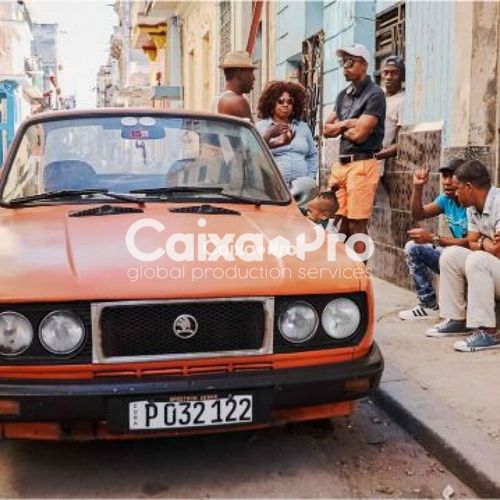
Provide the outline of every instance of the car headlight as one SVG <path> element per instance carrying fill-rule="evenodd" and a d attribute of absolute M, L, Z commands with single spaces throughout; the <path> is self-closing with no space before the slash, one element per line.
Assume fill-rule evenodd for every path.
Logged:
<path fill-rule="evenodd" d="M 39 328 L 39 337 L 42 344 L 45 349 L 54 354 L 67 355 L 77 350 L 81 345 L 84 339 L 85 333 L 85 329 L 82 321 L 76 314 L 70 311 L 54 311 L 46 316 L 42 321 Z"/>
<path fill-rule="evenodd" d="M 279 328 L 280 332 L 285 339 L 290 342 L 295 343 L 305 342 L 313 336 L 317 329 L 319 321 L 316 310 L 309 304 L 305 302 L 293 302 L 279 315 Z"/>
<path fill-rule="evenodd" d="M 361 316 L 359 307 L 355 302 L 347 298 L 340 298 L 333 300 L 327 304 L 323 311 L 321 319 L 323 328 L 328 335 L 335 339 L 343 339 L 352 335 L 357 329 L 360 323 Z"/>
<path fill-rule="evenodd" d="M 22 315 L 16 312 L 7 311 L 0 314 L 0 354 L 6 356 L 16 356 L 21 354 L 29 348 L 33 340 L 33 328 L 30 321 Z"/>

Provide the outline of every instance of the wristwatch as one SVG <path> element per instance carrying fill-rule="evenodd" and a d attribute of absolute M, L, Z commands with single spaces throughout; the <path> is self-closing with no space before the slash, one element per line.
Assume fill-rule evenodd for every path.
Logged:
<path fill-rule="evenodd" d="M 438 235 L 434 235 L 432 238 L 432 245 L 435 249 L 438 245 L 439 247 L 440 236 Z"/>

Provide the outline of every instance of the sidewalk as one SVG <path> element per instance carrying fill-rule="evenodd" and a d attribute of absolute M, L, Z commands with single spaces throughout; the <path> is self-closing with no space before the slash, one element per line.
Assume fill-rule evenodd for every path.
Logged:
<path fill-rule="evenodd" d="M 423 332 L 435 321 L 404 322 L 397 317 L 398 310 L 415 306 L 415 296 L 412 292 L 378 279 L 374 279 L 376 328 L 374 336 L 384 355 L 386 366 L 376 401 L 404 426 L 434 454 L 479 493 L 490 496 L 500 496 L 500 349 L 473 353 L 454 352 L 453 343 L 457 338 L 427 338 Z"/>

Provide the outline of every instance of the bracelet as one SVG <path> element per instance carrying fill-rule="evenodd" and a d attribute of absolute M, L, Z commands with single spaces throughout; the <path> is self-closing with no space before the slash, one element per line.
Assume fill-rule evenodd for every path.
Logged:
<path fill-rule="evenodd" d="M 440 236 L 438 235 L 434 235 L 432 238 L 432 246 L 435 248 L 440 245 L 439 244 Z"/>

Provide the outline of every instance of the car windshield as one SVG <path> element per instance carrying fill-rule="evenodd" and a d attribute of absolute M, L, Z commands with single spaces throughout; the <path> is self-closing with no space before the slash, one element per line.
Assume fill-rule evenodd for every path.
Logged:
<path fill-rule="evenodd" d="M 136 196 L 154 199 L 182 197 L 206 199 L 210 198 L 229 203 L 232 199 L 224 194 L 265 203 L 288 203 L 289 194 L 275 166 L 266 154 L 251 127 L 213 118 L 141 116 L 136 115 L 116 116 L 75 118 L 45 121 L 32 125 L 27 129 L 17 150 L 4 185 L 2 200 L 7 203 L 19 198 L 34 196 L 56 191 L 105 190 L 115 193 L 127 193 L 134 192 Z M 68 203 L 67 199 L 53 199 L 49 202 Z M 93 193 L 92 200 L 100 199 L 99 193 Z"/>

